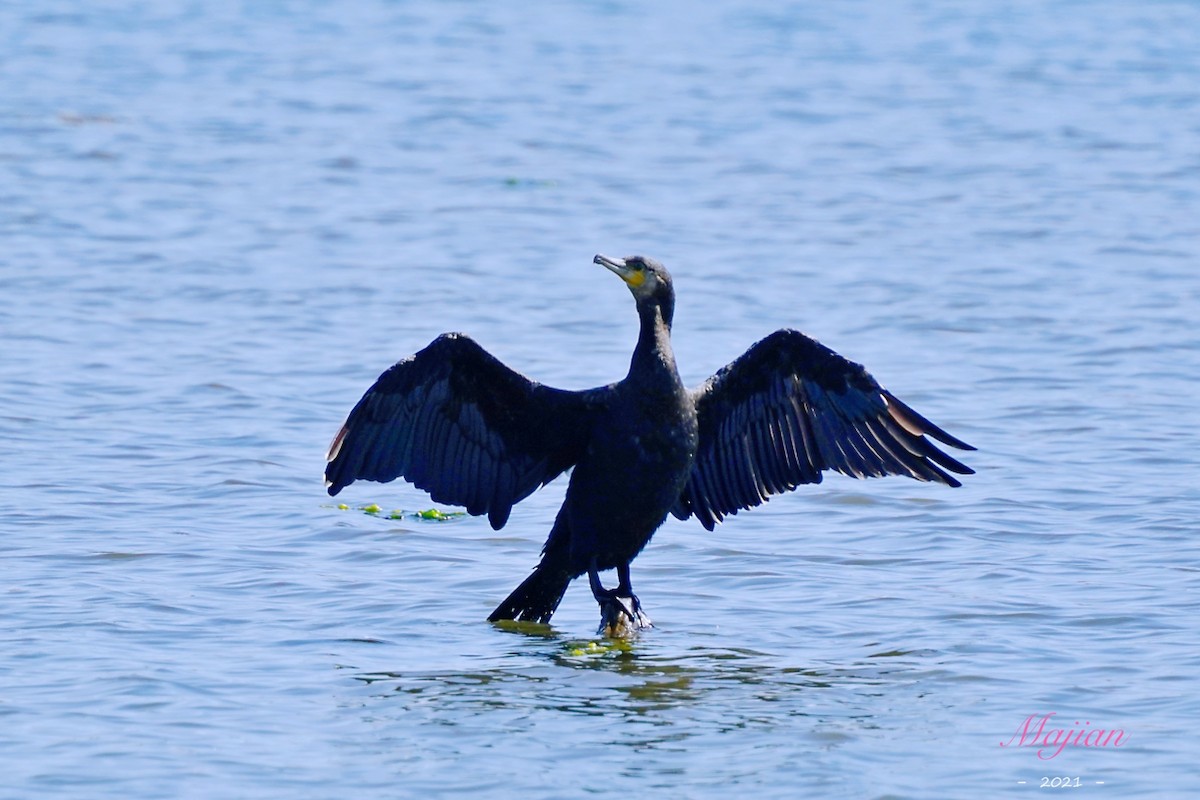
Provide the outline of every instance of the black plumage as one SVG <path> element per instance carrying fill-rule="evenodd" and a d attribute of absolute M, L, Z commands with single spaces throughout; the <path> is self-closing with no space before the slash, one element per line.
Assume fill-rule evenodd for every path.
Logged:
<path fill-rule="evenodd" d="M 688 482 L 671 511 L 682 520 L 694 515 L 709 530 L 725 516 L 761 504 L 771 495 L 821 481 L 823 471 L 830 469 L 858 478 L 900 475 L 957 486 L 962 484 L 946 471 L 971 475 L 972 470 L 931 444 L 925 436 L 966 451 L 974 448 L 943 431 L 884 390 L 866 370 L 798 331 L 786 329 L 771 334 L 708 380 L 694 393 L 701 440 Z"/>
<path fill-rule="evenodd" d="M 627 377 L 615 384 L 583 391 L 564 391 L 539 384 L 506 367 L 465 334 L 443 334 L 421 351 L 386 370 L 353 409 L 330 447 L 325 479 L 331 496 L 355 480 L 389 481 L 402 476 L 440 502 L 464 507 L 471 515 L 487 514 L 493 529 L 504 526 L 513 505 L 572 467 L 568 490 L 535 570 L 489 618 L 548 621 L 571 580 L 585 572 L 602 610 L 602 628 L 648 625 L 630 585 L 629 565 L 670 512 L 682 520 L 694 516 L 706 528 L 804 483 L 818 483 L 827 469 L 855 477 L 900 475 L 959 487 L 951 473 L 969 474 L 973 471 L 932 444 L 926 436 L 958 449 L 974 449 L 921 416 L 881 387 L 863 368 L 796 330 L 776 330 L 692 392 L 681 384 L 669 341 L 675 298 L 669 273 L 652 258 L 594 259 L 624 279 L 635 297 L 641 328 Z M 605 590 L 598 572 L 616 568 L 619 585 Z"/>

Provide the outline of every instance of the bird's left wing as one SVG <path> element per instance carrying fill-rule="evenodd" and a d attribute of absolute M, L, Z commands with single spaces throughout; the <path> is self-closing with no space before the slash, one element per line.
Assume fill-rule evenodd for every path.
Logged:
<path fill-rule="evenodd" d="M 784 329 L 765 338 L 694 391 L 699 427 L 699 449 L 688 482 L 672 512 L 682 520 L 693 514 L 709 530 L 726 515 L 757 506 L 773 495 L 822 480 L 822 471 L 830 469 L 859 478 L 896 474 L 958 487 L 959 481 L 947 473 L 972 474 L 972 470 L 933 445 L 925 435 L 962 450 L 975 449 L 933 424 L 883 389 L 865 369 L 798 331 Z"/>
<path fill-rule="evenodd" d="M 500 529 L 507 520 L 512 506 L 574 464 L 582 452 L 590 424 L 590 412 L 602 398 L 604 389 L 577 392 L 555 389 L 532 381 L 509 368 L 464 334 L 444 334 L 421 351 L 387 369 L 357 403 L 330 446 L 325 482 L 331 496 L 355 480 L 389 481 L 401 476 L 429 493 L 433 501 L 465 507 L 473 516 L 486 513 L 493 528 Z"/>

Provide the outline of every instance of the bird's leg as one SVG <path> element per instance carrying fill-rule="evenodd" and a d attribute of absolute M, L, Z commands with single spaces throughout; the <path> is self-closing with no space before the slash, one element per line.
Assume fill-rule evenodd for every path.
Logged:
<path fill-rule="evenodd" d="M 618 585 L 614 591 L 618 597 L 629 598 L 633 612 L 633 616 L 639 627 L 652 627 L 652 623 L 644 614 L 639 600 L 632 590 L 630 575 L 630 566 L 627 562 L 617 566 Z"/>
<path fill-rule="evenodd" d="M 600 606 L 601 614 L 601 621 L 598 633 L 617 638 L 627 637 L 641 629 L 652 627 L 652 623 L 642 611 L 640 601 L 632 592 L 628 562 L 617 566 L 618 586 L 614 589 L 605 589 L 600 580 L 596 560 L 593 559 L 588 571 L 590 585 L 594 596 Z"/>

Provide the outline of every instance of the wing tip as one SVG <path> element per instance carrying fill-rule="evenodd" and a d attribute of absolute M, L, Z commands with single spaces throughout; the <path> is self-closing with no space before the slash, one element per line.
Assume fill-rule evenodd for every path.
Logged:
<path fill-rule="evenodd" d="M 883 391 L 882 395 L 887 406 L 889 414 L 893 420 L 911 434 L 915 436 L 928 435 L 949 446 L 966 451 L 976 451 L 977 448 L 950 434 L 932 422 L 887 391 Z"/>
<path fill-rule="evenodd" d="M 327 492 L 331 496 L 335 496 L 352 481 L 342 481 L 333 477 L 333 469 L 327 469 L 324 475 L 324 486 Z"/>
<path fill-rule="evenodd" d="M 326 456 L 327 467 L 324 473 L 324 484 L 329 496 L 336 496 L 350 481 L 344 482 L 334 476 L 343 470 L 340 470 L 343 465 L 335 463 L 339 456 L 349 430 L 348 420 L 339 430 L 329 445 Z"/>
<path fill-rule="evenodd" d="M 337 459 L 349 430 L 348 420 L 339 430 L 331 442 L 327 451 L 326 458 L 326 462 L 332 462 Z"/>
<path fill-rule="evenodd" d="M 486 512 L 487 514 L 489 523 L 493 530 L 501 530 L 507 522 L 511 512 L 511 505 L 495 504 Z"/>

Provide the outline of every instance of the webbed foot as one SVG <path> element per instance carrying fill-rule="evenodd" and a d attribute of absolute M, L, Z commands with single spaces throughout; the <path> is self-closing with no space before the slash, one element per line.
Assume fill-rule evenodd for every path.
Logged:
<path fill-rule="evenodd" d="M 618 586 L 612 589 L 604 589 L 599 577 L 596 560 L 593 559 L 589 572 L 589 581 L 594 597 L 600 606 L 601 618 L 598 634 L 614 638 L 630 638 L 642 630 L 653 626 L 648 617 L 643 613 L 640 602 L 631 589 L 628 562 L 618 564 L 616 568 L 619 580 Z"/>
<path fill-rule="evenodd" d="M 613 591 L 597 599 L 600 605 L 601 619 L 597 633 L 612 638 L 630 638 L 642 630 L 653 627 L 652 623 L 642 610 L 640 602 L 635 595 L 619 596 Z"/>

